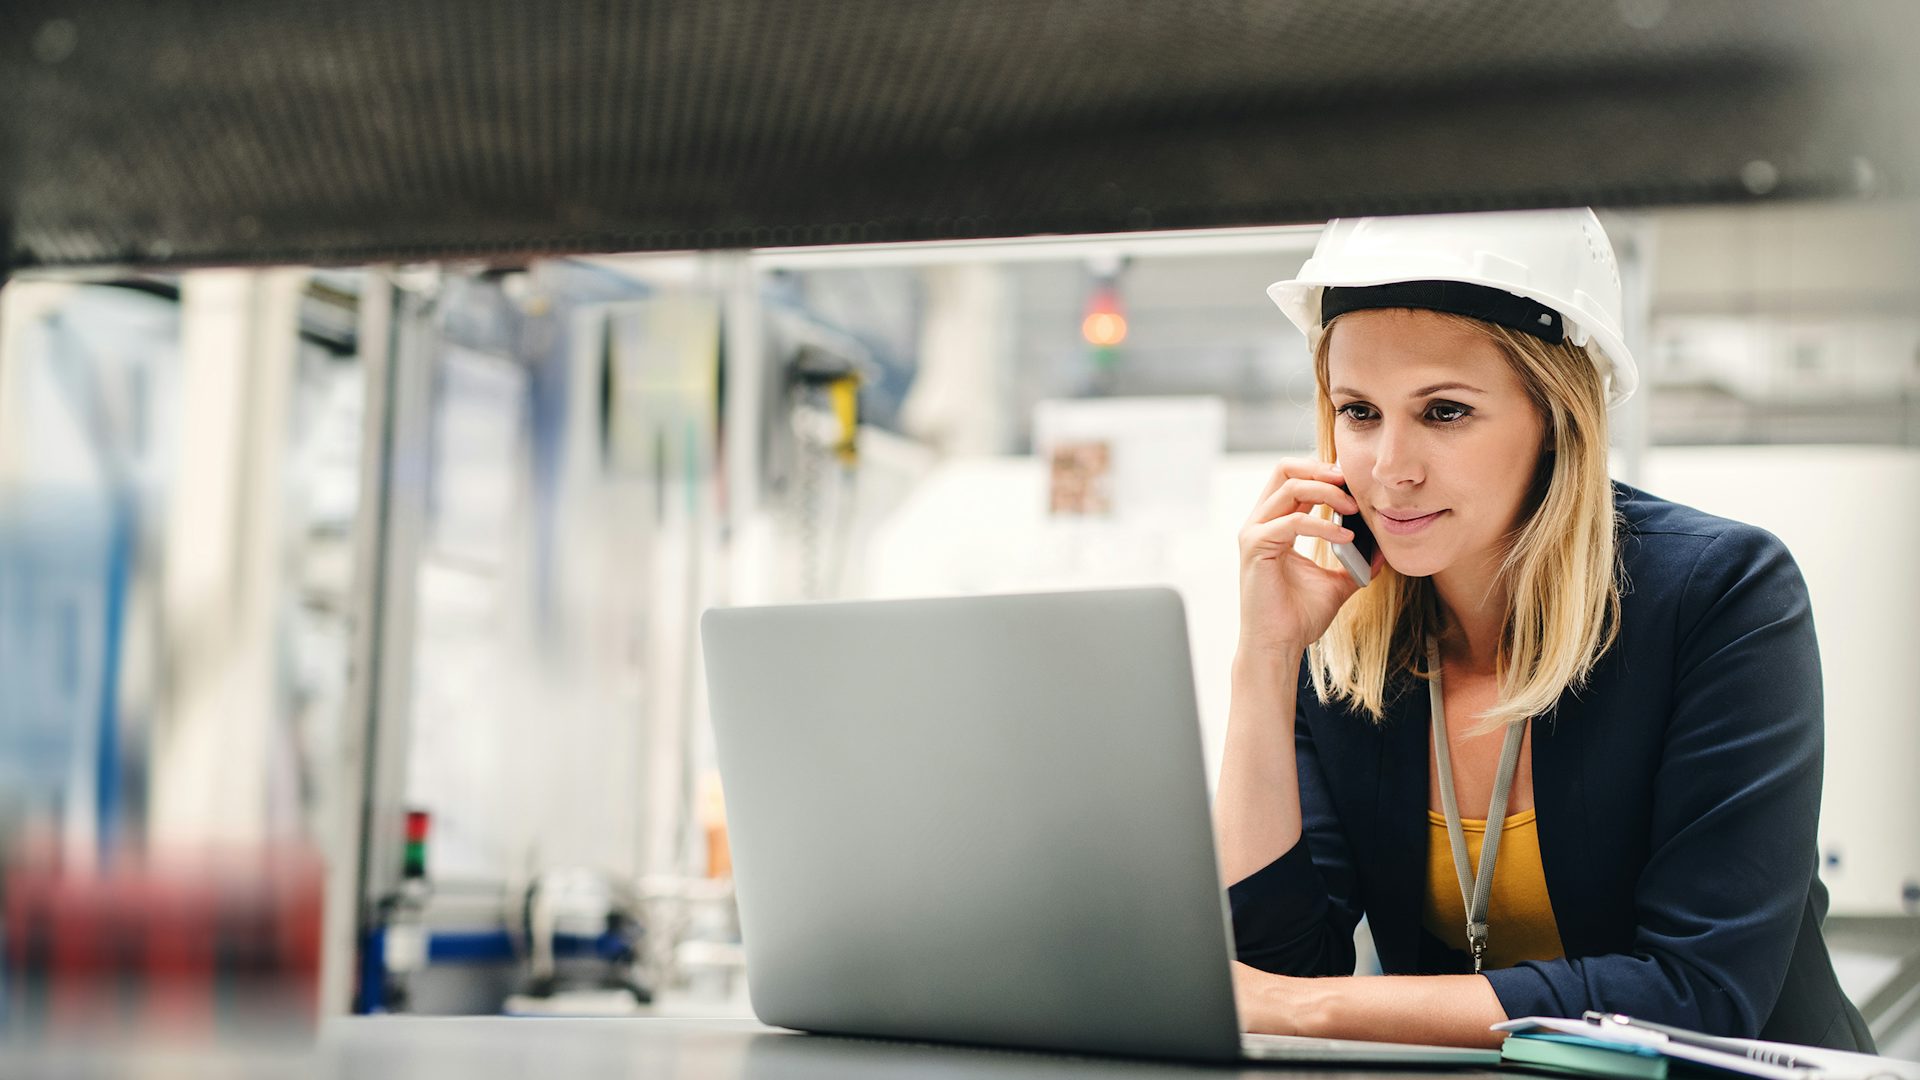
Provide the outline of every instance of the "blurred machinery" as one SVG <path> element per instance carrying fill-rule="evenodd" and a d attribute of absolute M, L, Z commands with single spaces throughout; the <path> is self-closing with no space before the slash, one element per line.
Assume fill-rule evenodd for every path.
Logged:
<path fill-rule="evenodd" d="M 799 596 L 810 599 L 828 598 L 842 594 L 857 488 L 854 481 L 859 463 L 860 392 L 863 381 L 859 359 L 818 344 L 800 344 L 786 364 L 788 422 L 785 433 L 792 437 L 792 480 L 788 510 L 798 528 Z"/>
<path fill-rule="evenodd" d="M 640 904 L 632 888 L 614 879 L 584 871 L 545 873 L 527 888 L 518 926 L 522 931 L 530 978 L 521 992 L 507 998 L 502 1009 L 509 1014 L 623 1015 L 636 1013 L 653 1001 L 653 993 L 638 981 L 641 939 Z M 559 951 L 563 940 L 593 939 L 595 967 L 587 971 L 566 964 Z"/>
<path fill-rule="evenodd" d="M 722 586 L 721 474 L 721 293 L 699 263 L 664 261 L 612 265 L 550 260 L 504 270 L 460 269 L 393 282 L 391 354 L 375 363 L 389 381 L 389 448 L 376 486 L 389 523 L 376 560 L 387 602 L 374 612 L 378 679 L 372 693 L 356 1007 L 363 1012 L 628 1014 L 693 986 L 720 998 L 737 991 L 740 965 L 723 841 L 700 795 L 711 769 L 697 687 L 695 619 Z M 804 462 L 851 469 L 858 383 L 851 367 L 820 346 L 786 359 L 768 381 L 789 404 L 771 438 Z M 434 873 L 414 862 L 423 806 L 433 809 Z"/>
<path fill-rule="evenodd" d="M 632 1015 L 654 1000 L 640 970 L 643 936 L 639 898 L 632 887 L 612 876 L 579 870 L 545 872 L 523 886 L 510 882 L 494 890 L 470 885 L 439 892 L 427 874 L 430 815 L 418 810 L 408 812 L 404 870 L 400 888 L 378 902 L 380 917 L 363 940 L 358 1012 L 505 1012 L 518 1015 Z"/>
<path fill-rule="evenodd" d="M 311 1037 L 318 1021 L 323 866 L 316 852 L 283 844 L 268 852 L 219 852 L 193 858 L 139 859 L 120 856 L 105 871 L 65 865 L 57 852 L 28 845 L 9 861 L 0 877 L 0 895 L 4 895 L 5 979 L 0 1028 L 9 1039 L 49 1042 L 135 1040 L 187 1043 L 297 1040 Z"/>

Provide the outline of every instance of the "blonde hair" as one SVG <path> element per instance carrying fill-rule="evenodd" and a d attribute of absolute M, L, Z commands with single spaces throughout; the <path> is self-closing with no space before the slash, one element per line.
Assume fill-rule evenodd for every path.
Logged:
<path fill-rule="evenodd" d="M 1585 348 L 1568 343 L 1557 345 L 1477 319 L 1441 313 L 1443 317 L 1484 337 L 1500 348 L 1545 422 L 1550 451 L 1544 451 L 1520 523 L 1505 539 L 1497 581 L 1508 602 L 1496 656 L 1497 703 L 1473 730 L 1482 732 L 1549 712 L 1566 689 L 1580 687 L 1617 636 L 1622 585 L 1617 542 L 1618 523 L 1608 471 L 1605 396 L 1600 377 Z M 1427 680 L 1424 640 L 1442 631 L 1444 615 L 1431 579 L 1406 577 L 1384 565 L 1378 576 L 1341 608 L 1326 633 L 1309 650 L 1309 667 L 1318 699 L 1354 705 L 1378 722 L 1384 719 L 1388 685 L 1401 672 Z M 1334 413 L 1329 390 L 1329 342 L 1338 317 L 1323 330 L 1315 350 L 1318 449 L 1323 460 L 1335 460 Z M 1340 567 L 1327 541 L 1316 540 L 1314 558 L 1321 566 Z"/>

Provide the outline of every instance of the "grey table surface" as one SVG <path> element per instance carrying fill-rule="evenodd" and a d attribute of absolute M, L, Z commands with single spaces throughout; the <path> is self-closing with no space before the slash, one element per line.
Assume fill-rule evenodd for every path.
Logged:
<path fill-rule="evenodd" d="M 394 1016 L 341 1018 L 325 1022 L 315 1040 L 297 1047 L 198 1049 L 54 1047 L 0 1049 L 0 1075 L 10 1080 L 29 1077 L 225 1078 L 395 1078 L 399 1080 L 504 1080 L 525 1077 L 588 1080 L 647 1077 L 662 1080 L 859 1080 L 910 1075 L 952 1080 L 1123 1078 L 1130 1080 L 1270 1075 L 1408 1080 L 1425 1070 L 1280 1066 L 1244 1069 L 808 1035 L 767 1027 L 751 1020 L 663 1018 L 583 1019 L 482 1017 L 442 1018 Z M 1487 1069 L 1444 1070 L 1454 1080 L 1484 1080 L 1497 1074 Z"/>
<path fill-rule="evenodd" d="M 834 1078 L 854 1080 L 905 1075 L 935 1076 L 950 1080 L 998 1080 L 1009 1077 L 1078 1078 L 1160 1078 L 1273 1074 L 1274 1068 L 1240 1069 L 808 1035 L 768 1027 L 749 1020 L 651 1019 L 596 1020 L 483 1018 L 438 1020 L 365 1018 L 333 1022 L 322 1032 L 321 1053 L 348 1076 L 445 1077 L 472 1080 L 527 1076 L 584 1078 L 645 1076 L 689 1080 L 803 1080 Z M 1296 1066 L 1278 1070 L 1292 1076 L 1409 1076 L 1407 1070 L 1335 1070 Z M 1496 1075 L 1488 1070 L 1447 1070 L 1446 1075 L 1466 1080 Z"/>

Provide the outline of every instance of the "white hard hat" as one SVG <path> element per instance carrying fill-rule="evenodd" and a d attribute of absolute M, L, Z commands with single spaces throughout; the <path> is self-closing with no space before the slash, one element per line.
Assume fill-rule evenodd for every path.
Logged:
<path fill-rule="evenodd" d="M 1621 335 L 1622 294 L 1616 257 L 1603 227 L 1589 208 L 1336 219 L 1328 223 L 1312 255 L 1295 278 L 1270 285 L 1268 295 L 1317 349 L 1322 330 L 1325 292 L 1387 285 L 1395 288 L 1337 294 L 1342 311 L 1358 307 L 1425 307 L 1474 315 L 1546 338 L 1586 346 L 1601 374 L 1609 407 L 1626 400 L 1637 386 L 1637 371 Z M 1437 283 L 1459 283 L 1480 288 L 1460 289 Z M 1515 302 L 1488 289 L 1520 298 Z"/>

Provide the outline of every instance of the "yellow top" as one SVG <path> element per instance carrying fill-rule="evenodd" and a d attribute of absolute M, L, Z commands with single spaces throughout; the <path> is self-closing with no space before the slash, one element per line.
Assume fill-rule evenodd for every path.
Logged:
<path fill-rule="evenodd" d="M 1564 951 L 1548 896 L 1540 852 L 1535 811 L 1531 809 L 1505 818 L 1488 903 L 1488 939 L 1484 966 L 1488 969 L 1510 967 L 1523 960 L 1544 960 L 1562 957 Z M 1464 908 L 1444 815 L 1429 809 L 1428 875 L 1422 916 L 1423 926 L 1448 946 L 1467 951 Z M 1462 825 L 1471 870 L 1477 873 L 1486 821 L 1463 818 Z"/>

